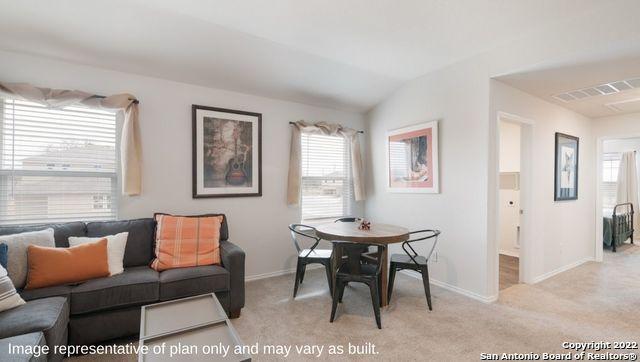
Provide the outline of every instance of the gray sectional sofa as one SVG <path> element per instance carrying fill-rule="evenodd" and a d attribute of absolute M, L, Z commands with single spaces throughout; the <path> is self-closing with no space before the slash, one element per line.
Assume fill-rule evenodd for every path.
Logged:
<path fill-rule="evenodd" d="M 225 217 L 222 225 L 220 238 L 221 266 L 203 266 L 174 269 L 158 272 L 148 267 L 154 255 L 155 220 L 151 218 L 119 221 L 95 222 L 75 222 L 48 225 L 0 227 L 0 240 L 2 235 L 53 228 L 57 247 L 68 247 L 68 236 L 87 236 L 91 237 L 111 235 L 125 231 L 129 232 L 124 259 L 125 272 L 115 276 L 90 280 L 80 284 L 19 291 L 26 304 L 22 306 L 0 313 L 0 361 L 7 350 L 6 345 L 13 340 L 32 341 L 35 345 L 44 343 L 50 347 L 63 344 L 75 345 L 92 344 L 137 334 L 139 329 L 141 305 L 201 294 L 214 292 L 230 318 L 238 317 L 244 305 L 244 251 L 228 240 L 228 225 Z M 50 356 L 49 360 L 60 360 L 61 356 Z"/>

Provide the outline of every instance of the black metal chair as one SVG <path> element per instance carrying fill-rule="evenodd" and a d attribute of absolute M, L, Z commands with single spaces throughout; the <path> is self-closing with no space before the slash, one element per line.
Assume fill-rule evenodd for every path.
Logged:
<path fill-rule="evenodd" d="M 363 263 L 361 257 L 362 252 L 367 249 L 369 245 L 356 243 L 338 242 L 335 247 L 340 248 L 339 254 L 340 256 L 344 250 L 347 255 L 347 261 L 340 266 L 337 271 L 335 285 L 333 291 L 333 298 L 330 322 L 334 321 L 338 303 L 342 301 L 346 285 L 351 282 L 357 282 L 367 284 L 370 290 L 371 297 L 376 323 L 381 330 L 380 304 L 380 282 L 381 264 L 375 264 Z M 382 247 L 377 250 L 377 260 L 381 260 L 381 256 L 383 249 Z"/>
<path fill-rule="evenodd" d="M 438 230 L 421 230 L 408 233 L 411 235 L 418 234 L 425 234 L 413 240 L 407 240 L 401 244 L 405 254 L 393 254 L 390 259 L 390 271 L 388 287 L 388 301 L 390 301 L 396 272 L 400 270 L 407 269 L 413 270 L 421 273 L 429 310 L 432 310 L 432 305 L 428 269 L 428 261 L 434 250 L 438 241 L 438 236 L 442 233 Z M 413 248 L 410 244 L 419 241 L 427 240 L 430 239 L 435 239 L 427 256 L 420 256 Z"/>
<path fill-rule="evenodd" d="M 320 249 L 316 249 L 321 239 L 316 236 L 316 229 L 310 226 L 299 224 L 290 224 L 289 228 L 294 245 L 298 253 L 296 273 L 295 277 L 293 297 L 296 297 L 299 285 L 303 282 L 306 266 L 310 264 L 321 264 L 325 266 L 328 283 L 330 291 L 333 292 L 332 281 L 332 275 L 331 262 L 332 250 Z M 303 237 L 313 241 L 311 248 L 302 248 L 298 239 L 299 237 Z"/>
<path fill-rule="evenodd" d="M 369 248 L 366 248 L 361 255 L 362 260 L 366 263 L 371 263 L 375 264 L 379 261 L 375 258 L 375 252 L 370 251 Z M 357 217 L 345 217 L 334 220 L 334 223 L 343 222 L 357 222 L 361 220 L 363 220 L 363 218 Z"/>

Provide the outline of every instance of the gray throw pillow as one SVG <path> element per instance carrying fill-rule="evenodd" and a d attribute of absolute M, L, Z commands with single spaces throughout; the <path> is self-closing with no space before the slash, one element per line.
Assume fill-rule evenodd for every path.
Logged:
<path fill-rule="evenodd" d="M 1 241 L 8 246 L 8 257 L 7 268 L 8 276 L 12 281 L 15 287 L 19 289 L 23 288 L 26 284 L 28 267 L 27 254 L 28 245 L 34 245 L 46 247 L 55 247 L 54 230 L 50 228 L 44 230 L 1 236 Z"/>

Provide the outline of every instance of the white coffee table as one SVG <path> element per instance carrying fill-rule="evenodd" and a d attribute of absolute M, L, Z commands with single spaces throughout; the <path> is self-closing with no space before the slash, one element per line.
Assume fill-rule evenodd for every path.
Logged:
<path fill-rule="evenodd" d="M 149 347 L 149 353 L 139 355 L 138 362 L 173 361 L 181 360 L 198 361 L 251 361 L 251 357 L 246 354 L 239 355 L 234 353 L 234 348 L 243 344 L 215 295 L 213 293 L 148 305 L 142 307 L 139 345 Z M 216 352 L 221 351 L 220 346 L 229 346 L 226 358 Z M 171 357 L 170 352 L 173 348 L 176 352 L 178 348 L 181 353 Z M 164 344 L 164 354 L 157 354 L 152 351 L 160 351 Z"/>

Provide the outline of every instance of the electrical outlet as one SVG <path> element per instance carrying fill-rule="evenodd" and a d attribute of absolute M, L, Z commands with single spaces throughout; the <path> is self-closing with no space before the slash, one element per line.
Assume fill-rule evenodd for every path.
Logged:
<path fill-rule="evenodd" d="M 430 260 L 435 263 L 439 262 L 438 261 L 438 252 L 436 252 L 438 251 L 434 252 L 432 256 L 433 256 Z"/>

